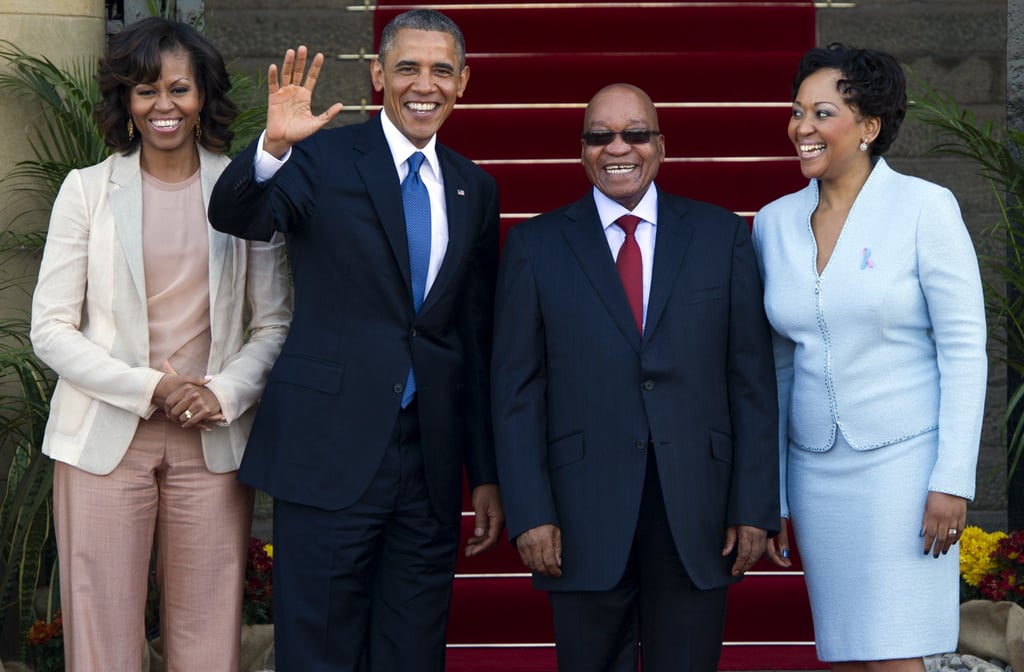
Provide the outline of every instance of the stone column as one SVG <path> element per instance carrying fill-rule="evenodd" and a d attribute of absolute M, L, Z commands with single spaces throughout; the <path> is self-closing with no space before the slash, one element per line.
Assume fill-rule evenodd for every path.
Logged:
<path fill-rule="evenodd" d="M 33 55 L 45 56 L 59 66 L 71 64 L 75 58 L 94 62 L 105 46 L 104 0 L 3 0 L 0 4 L 0 40 L 5 40 Z M 4 187 L 3 176 L 7 175 L 18 161 L 32 158 L 29 140 L 33 121 L 39 114 L 40 108 L 8 94 L 0 96 L 0 125 L 5 139 L 0 144 L 0 227 L 9 226 L 11 214 L 21 208 L 12 206 L 17 197 Z M 17 292 L 5 291 L 0 304 L 0 316 L 27 308 L 28 298 Z M 24 267 L 19 269 L 5 268 L 2 275 L 8 280 L 12 277 L 34 278 L 36 260 L 33 255 L 25 255 Z M 45 215 L 19 221 L 19 226 L 45 227 Z M 0 63 L 0 69 L 8 68 L 7 63 Z"/>

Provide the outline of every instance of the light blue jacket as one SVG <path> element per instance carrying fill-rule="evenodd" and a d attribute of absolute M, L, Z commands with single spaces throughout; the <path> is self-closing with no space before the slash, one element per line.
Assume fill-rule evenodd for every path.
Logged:
<path fill-rule="evenodd" d="M 953 193 L 940 186 L 893 171 L 883 159 L 879 159 L 849 213 L 830 260 L 819 277 L 816 270 L 817 246 L 809 223 L 819 198 L 817 181 L 764 207 L 754 219 L 754 240 L 764 281 L 766 313 L 773 328 L 779 393 L 781 462 L 783 479 L 783 515 L 789 515 L 785 495 L 785 462 L 789 447 L 822 452 L 832 448 L 837 428 L 852 447 L 860 451 L 880 448 L 938 429 L 938 455 L 928 489 L 972 499 L 987 377 L 986 330 L 981 280 L 974 250 Z"/>

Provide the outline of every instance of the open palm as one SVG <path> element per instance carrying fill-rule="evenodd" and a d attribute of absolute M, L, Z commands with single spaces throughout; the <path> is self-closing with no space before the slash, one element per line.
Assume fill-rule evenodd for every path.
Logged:
<path fill-rule="evenodd" d="M 300 45 L 297 50 L 290 49 L 286 52 L 279 80 L 277 66 L 273 63 L 268 70 L 268 91 L 267 131 L 263 149 L 276 156 L 283 156 L 292 145 L 312 135 L 332 120 L 343 108 L 342 103 L 336 103 L 319 115 L 313 114 L 311 107 L 312 94 L 317 82 L 324 59 L 322 53 L 316 54 L 306 73 L 307 48 Z"/>

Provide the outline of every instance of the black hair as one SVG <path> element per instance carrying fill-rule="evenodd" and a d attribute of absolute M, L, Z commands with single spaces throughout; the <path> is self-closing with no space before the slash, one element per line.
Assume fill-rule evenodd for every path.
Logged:
<path fill-rule="evenodd" d="M 887 151 L 895 140 L 907 110 L 906 77 L 901 67 L 894 57 L 884 52 L 847 46 L 839 43 L 832 43 L 826 48 L 815 48 L 810 50 L 801 58 L 792 88 L 792 93 L 794 100 L 803 81 L 810 75 L 822 69 L 836 69 L 842 74 L 836 85 L 844 101 L 864 117 L 876 117 L 881 121 L 879 133 L 871 144 L 870 151 L 872 156 L 880 156 Z"/>
<path fill-rule="evenodd" d="M 180 52 L 188 55 L 199 92 L 204 100 L 199 122 L 201 130 L 200 144 L 212 151 L 225 151 L 235 134 L 229 129 L 239 110 L 228 97 L 230 81 L 222 56 L 198 30 L 186 24 L 157 17 L 149 17 L 132 24 L 123 31 L 112 36 L 105 55 L 100 59 L 97 77 L 101 98 L 93 113 L 107 146 L 118 152 L 129 153 L 141 142 L 139 134 L 129 138 L 127 125 L 130 115 L 130 96 L 133 86 L 155 82 L 161 75 L 163 53 Z"/>

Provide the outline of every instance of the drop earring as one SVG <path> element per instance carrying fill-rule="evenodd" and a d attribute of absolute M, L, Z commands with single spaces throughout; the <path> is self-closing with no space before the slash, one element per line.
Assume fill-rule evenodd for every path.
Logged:
<path fill-rule="evenodd" d="M 867 151 L 868 147 L 868 145 L 866 141 L 862 139 L 861 144 L 860 142 L 859 148 L 861 152 Z"/>
<path fill-rule="evenodd" d="M 202 137 L 201 117 L 197 117 L 195 128 L 195 135 L 197 141 L 201 141 Z"/>
<path fill-rule="evenodd" d="M 127 128 L 128 138 L 130 142 L 134 140 L 134 126 L 133 121 L 130 116 L 127 123 Z"/>

